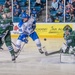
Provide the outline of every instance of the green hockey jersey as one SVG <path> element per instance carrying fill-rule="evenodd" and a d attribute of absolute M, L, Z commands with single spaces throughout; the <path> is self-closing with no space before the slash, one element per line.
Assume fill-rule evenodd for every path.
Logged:
<path fill-rule="evenodd" d="M 69 47 L 70 46 L 74 47 L 75 45 L 75 31 L 72 31 L 69 35 L 65 35 L 64 33 L 64 37 L 66 41 L 71 41 L 69 43 L 67 43 Z"/>
<path fill-rule="evenodd" d="M 2 14 L 0 14 L 0 34 L 2 34 L 6 32 L 6 30 L 10 30 L 10 32 L 13 28 L 12 24 L 11 26 L 12 20 L 12 18 L 8 18 L 4 19 L 2 18 Z"/>

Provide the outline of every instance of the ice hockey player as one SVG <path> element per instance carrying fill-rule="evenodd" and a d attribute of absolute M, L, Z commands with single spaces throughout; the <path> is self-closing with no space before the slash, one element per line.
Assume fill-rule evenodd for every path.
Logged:
<path fill-rule="evenodd" d="M 12 61 L 15 61 L 16 57 L 15 59 L 15 56 L 14 50 L 11 43 L 11 35 L 10 31 L 13 29 L 12 18 L 10 14 L 10 12 L 9 8 L 4 8 L 3 11 L 3 13 L 0 13 L 0 46 L 1 48 L 4 43 L 5 43 L 11 55 L 12 59 Z"/>
<path fill-rule="evenodd" d="M 64 32 L 64 38 L 66 42 L 62 47 L 62 52 L 66 53 L 75 54 L 75 31 L 73 31 L 71 27 L 68 25 L 67 25 L 63 28 Z"/>
<path fill-rule="evenodd" d="M 14 52 L 18 53 L 21 47 L 21 42 L 26 42 L 28 40 L 25 38 L 29 37 L 32 38 L 33 42 L 34 40 L 36 44 L 40 53 L 43 54 L 44 52 L 41 47 L 41 43 L 39 38 L 36 32 L 35 33 L 36 24 L 36 20 L 34 20 L 34 18 L 29 16 L 28 14 L 24 13 L 22 16 L 22 20 L 20 21 L 18 25 L 20 34 L 17 40 L 16 46 L 17 48 L 18 49 Z"/>

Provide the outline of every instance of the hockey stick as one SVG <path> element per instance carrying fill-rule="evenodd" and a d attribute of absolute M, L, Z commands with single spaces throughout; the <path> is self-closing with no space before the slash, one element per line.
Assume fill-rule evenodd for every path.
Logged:
<path fill-rule="evenodd" d="M 19 51 L 16 57 L 17 58 L 20 54 L 24 47 L 25 44 L 25 42 Z"/>
<path fill-rule="evenodd" d="M 11 42 L 16 48 L 16 43 L 15 45 L 11 40 Z"/>
<path fill-rule="evenodd" d="M 16 54 L 16 59 L 18 57 L 21 51 L 22 51 L 25 44 L 25 42 L 22 47 L 20 49 L 17 55 Z M 16 46 L 12 41 L 12 43 L 16 48 Z"/>
<path fill-rule="evenodd" d="M 2 33 L 1 39 L 3 44 L 5 41 L 4 41 L 6 34 L 7 36 L 7 34 L 9 30 L 7 30 L 3 35 Z M 0 49 L 4 50 L 3 49 L 1 46 Z"/>
<path fill-rule="evenodd" d="M 4 39 L 7 34 L 9 30 L 7 30 L 6 33 L 3 34 L 2 41 L 4 44 Z"/>

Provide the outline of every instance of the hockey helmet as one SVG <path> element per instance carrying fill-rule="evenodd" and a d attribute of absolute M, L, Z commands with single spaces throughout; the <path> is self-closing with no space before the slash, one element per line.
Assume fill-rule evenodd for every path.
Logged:
<path fill-rule="evenodd" d="M 22 15 L 22 19 L 27 18 L 29 19 L 30 17 L 28 14 L 24 13 Z"/>

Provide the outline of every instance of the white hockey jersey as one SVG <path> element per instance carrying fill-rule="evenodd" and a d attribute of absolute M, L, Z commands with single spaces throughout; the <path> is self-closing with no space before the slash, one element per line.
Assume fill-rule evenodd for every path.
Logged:
<path fill-rule="evenodd" d="M 33 19 L 35 18 L 31 18 L 26 22 L 22 23 L 22 25 L 23 26 L 19 27 L 20 33 L 24 33 L 28 35 L 29 35 L 34 32 L 34 30 L 36 26 L 35 23 L 37 22 Z"/>

